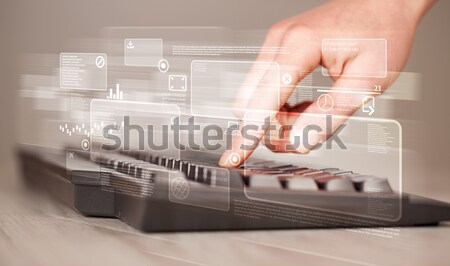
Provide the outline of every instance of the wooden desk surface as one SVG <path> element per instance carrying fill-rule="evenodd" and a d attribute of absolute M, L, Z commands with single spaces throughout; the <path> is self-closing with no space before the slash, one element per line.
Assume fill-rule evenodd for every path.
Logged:
<path fill-rule="evenodd" d="M 87 218 L 45 196 L 30 192 L 21 187 L 15 171 L 6 171 L 0 177 L 0 265 L 304 265 L 450 265 L 450 224 L 433 227 L 401 228 L 354 230 L 337 229 L 319 230 L 247 231 L 234 232 L 174 233 L 143 234 L 115 219 Z"/>

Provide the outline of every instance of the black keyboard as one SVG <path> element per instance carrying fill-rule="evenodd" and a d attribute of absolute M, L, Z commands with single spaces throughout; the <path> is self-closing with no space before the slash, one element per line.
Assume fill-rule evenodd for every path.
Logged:
<path fill-rule="evenodd" d="M 23 146 L 20 151 L 23 173 L 26 181 L 36 187 L 42 187 L 87 216 L 116 217 L 136 228 L 146 232 L 174 231 L 273 229 L 306 228 L 368 227 L 431 225 L 450 220 L 450 204 L 394 191 L 386 179 L 335 168 L 314 169 L 306 166 L 261 159 L 250 159 L 239 169 L 227 169 L 218 166 L 210 155 L 199 152 L 186 152 L 181 159 L 159 154 L 126 151 L 94 154 L 78 151 L 62 151 Z"/>

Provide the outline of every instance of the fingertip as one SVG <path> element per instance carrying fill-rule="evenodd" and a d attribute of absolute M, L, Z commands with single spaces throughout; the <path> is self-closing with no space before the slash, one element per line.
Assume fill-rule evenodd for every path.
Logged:
<path fill-rule="evenodd" d="M 243 158 L 239 153 L 232 150 L 230 151 L 226 151 L 222 156 L 218 164 L 221 166 L 228 168 L 235 168 L 239 166 L 243 163 L 244 159 Z"/>
<path fill-rule="evenodd" d="M 228 157 L 229 159 L 228 151 L 226 151 L 221 157 L 218 163 L 219 165 L 223 167 L 227 167 Z"/>
<path fill-rule="evenodd" d="M 308 149 L 301 149 L 293 151 L 296 152 L 294 153 L 305 155 L 309 153 L 311 151 Z"/>

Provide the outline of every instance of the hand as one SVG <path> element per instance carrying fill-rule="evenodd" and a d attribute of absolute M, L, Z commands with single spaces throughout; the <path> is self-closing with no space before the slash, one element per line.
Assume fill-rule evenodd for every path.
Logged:
<path fill-rule="evenodd" d="M 246 86 L 240 89 L 234 105 L 236 115 L 241 119 L 249 120 L 261 126 L 268 115 L 252 111 L 258 109 L 271 111 L 271 118 L 281 125 L 286 124 L 294 125 L 289 134 L 291 139 L 308 125 L 313 124 L 325 127 L 325 119 L 319 118 L 314 119 L 307 113 L 325 114 L 315 103 L 300 106 L 303 111 L 294 113 L 297 107 L 290 107 L 285 104 L 299 81 L 320 65 L 327 69 L 333 81 L 333 85 L 328 94 L 334 99 L 340 91 L 349 88 L 364 88 L 372 92 L 375 85 L 381 85 L 381 93 L 395 80 L 407 61 L 416 28 L 421 18 L 432 4 L 434 0 L 398 0 L 394 1 L 372 0 L 361 1 L 355 0 L 335 0 L 310 11 L 277 23 L 268 31 L 263 47 L 287 47 L 288 54 L 260 54 L 256 62 L 276 62 L 279 66 L 279 75 L 289 74 L 293 81 L 287 85 L 280 82 L 280 89 L 275 90 L 270 86 L 261 86 L 261 81 L 274 80 L 278 78 L 277 74 L 254 67 L 247 76 L 245 82 Z M 348 53 L 322 53 L 322 39 L 385 39 L 387 43 L 387 54 L 381 56 L 379 46 L 375 47 L 368 42 L 359 46 L 358 52 Z M 337 102 L 327 114 L 332 114 L 332 133 L 360 107 L 363 100 L 368 94 L 362 93 L 345 95 L 349 97 L 344 107 Z M 243 163 L 253 153 L 253 149 L 243 151 L 241 144 L 249 145 L 249 140 L 237 134 L 233 139 L 232 149 L 223 154 L 219 164 L 226 167 L 234 167 Z M 321 132 L 309 137 L 310 145 L 297 147 L 295 152 L 306 153 L 314 146 L 326 140 L 331 135 Z M 372 73 L 378 73 L 381 64 L 387 64 L 387 76 L 383 78 L 349 78 L 356 73 L 365 73 L 368 77 Z M 278 151 L 286 151 L 285 146 L 286 141 L 272 139 L 272 149 Z M 266 133 L 263 129 L 254 134 L 260 142 Z"/>

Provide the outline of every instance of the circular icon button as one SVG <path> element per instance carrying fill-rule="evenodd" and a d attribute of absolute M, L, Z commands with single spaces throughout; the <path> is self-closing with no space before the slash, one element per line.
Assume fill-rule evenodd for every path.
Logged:
<path fill-rule="evenodd" d="M 330 111 L 333 107 L 334 105 L 334 101 L 332 97 L 330 95 L 326 94 L 321 94 L 317 100 L 317 104 L 320 110 L 326 112 Z"/>
<path fill-rule="evenodd" d="M 101 69 L 105 66 L 106 62 L 105 58 L 102 56 L 98 56 L 95 61 L 97 68 Z"/>
<path fill-rule="evenodd" d="M 229 156 L 228 161 L 232 166 L 237 166 L 239 163 L 241 159 L 239 155 L 237 153 L 233 153 Z"/>
<path fill-rule="evenodd" d="M 283 84 L 287 85 L 292 83 L 292 76 L 289 74 L 285 74 L 282 76 L 282 80 Z"/>
<path fill-rule="evenodd" d="M 89 140 L 85 139 L 83 139 L 81 143 L 81 146 L 83 150 L 89 150 L 90 146 Z"/>
<path fill-rule="evenodd" d="M 169 62 L 165 59 L 161 59 L 158 63 L 158 68 L 161 73 L 164 73 L 168 71 L 169 67 Z"/>

